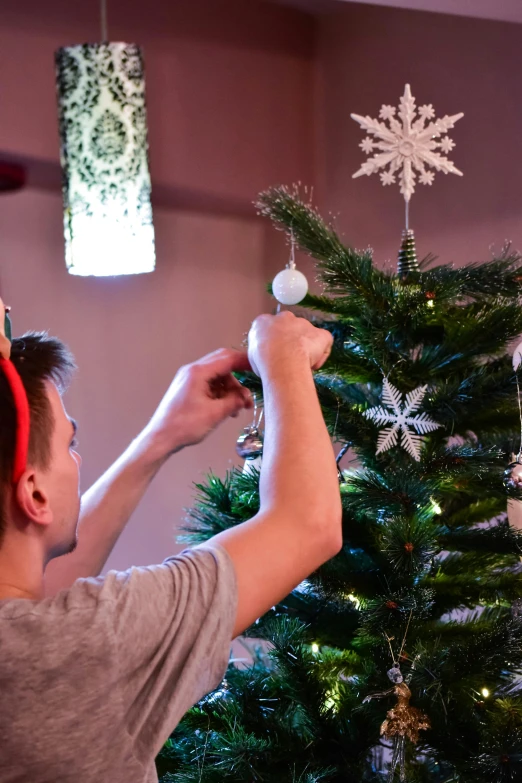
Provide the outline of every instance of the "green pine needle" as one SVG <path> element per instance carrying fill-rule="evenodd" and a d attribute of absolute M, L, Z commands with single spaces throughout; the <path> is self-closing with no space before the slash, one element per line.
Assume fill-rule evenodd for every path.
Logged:
<path fill-rule="evenodd" d="M 513 783 L 522 777 L 522 620 L 517 614 L 522 606 L 522 532 L 508 524 L 507 498 L 522 499 L 522 490 L 503 486 L 503 472 L 521 446 L 516 380 L 507 346 L 522 333 L 522 257 L 507 244 L 495 258 L 463 266 L 442 265 L 429 255 L 405 281 L 377 267 L 369 250 L 356 250 L 344 243 L 332 224 L 321 219 L 306 191 L 276 186 L 259 195 L 258 210 L 316 260 L 318 279 L 325 290 L 307 295 L 301 305 L 313 313 L 312 322 L 333 333 L 334 348 L 328 362 L 314 375 L 317 393 L 333 441 L 350 447 L 342 462 L 343 549 L 255 623 L 245 634 L 254 650 L 250 667 L 230 666 L 224 684 L 189 711 L 156 762 L 162 783 L 287 783 L 381 783 L 388 776 L 388 759 L 380 735 L 380 724 L 397 699 L 392 694 L 363 703 L 364 698 L 390 690 L 387 671 L 397 659 L 412 691 L 411 705 L 428 714 L 432 728 L 422 734 L 418 747 L 407 744 L 406 761 L 408 783 Z M 183 540 L 195 544 L 254 517 L 259 509 L 259 472 L 246 475 L 236 468 L 221 479 L 213 474 L 196 486 L 196 497 L 185 522 Z M 419 409 L 442 426 L 425 437 L 419 462 L 397 445 L 377 456 L 376 443 L 380 427 L 363 416 L 367 409 L 381 404 L 384 376 L 404 395 L 423 385 L 429 387 Z M 262 397 L 259 378 L 243 373 L 240 380 Z"/>

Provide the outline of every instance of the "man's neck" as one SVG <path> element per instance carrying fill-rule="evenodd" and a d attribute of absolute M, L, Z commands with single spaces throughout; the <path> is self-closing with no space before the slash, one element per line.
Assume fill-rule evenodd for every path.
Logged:
<path fill-rule="evenodd" d="M 28 591 L 15 585 L 5 583 L 2 581 L 0 581 L 0 601 L 10 599 L 17 598 L 34 600 L 42 596 L 36 596 L 32 594 Z"/>
<path fill-rule="evenodd" d="M 0 545 L 0 600 L 15 598 L 38 600 L 44 597 L 44 560 L 40 542 L 34 539 L 11 530 L 5 532 L 4 537 Z"/>

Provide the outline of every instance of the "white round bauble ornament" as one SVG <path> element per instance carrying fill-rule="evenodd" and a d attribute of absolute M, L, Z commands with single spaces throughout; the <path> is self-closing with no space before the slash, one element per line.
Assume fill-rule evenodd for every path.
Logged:
<path fill-rule="evenodd" d="M 296 268 L 288 267 L 278 273 L 273 281 L 272 288 L 275 297 L 282 305 L 294 305 L 300 303 L 305 296 L 308 290 L 308 282 L 304 274 L 299 271 Z"/>

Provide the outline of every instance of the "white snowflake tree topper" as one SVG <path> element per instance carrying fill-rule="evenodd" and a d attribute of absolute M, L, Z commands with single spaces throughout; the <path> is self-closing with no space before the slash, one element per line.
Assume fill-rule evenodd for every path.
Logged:
<path fill-rule="evenodd" d="M 353 176 L 354 178 L 379 172 L 382 185 L 390 185 L 396 182 L 396 173 L 399 173 L 400 191 L 408 204 L 414 191 L 418 172 L 420 182 L 425 185 L 431 185 L 434 179 L 434 173 L 428 169 L 433 168 L 444 173 L 451 173 L 462 176 L 462 172 L 445 156 L 454 148 L 455 144 L 446 134 L 464 114 L 460 113 L 434 120 L 435 112 L 431 104 L 416 107 L 415 99 L 411 93 L 410 85 L 406 84 L 404 94 L 400 100 L 398 111 L 394 106 L 382 105 L 379 115 L 382 121 L 354 114 L 350 115 L 370 135 L 361 142 L 360 147 L 370 156 Z"/>
<path fill-rule="evenodd" d="M 368 409 L 363 415 L 374 422 L 379 426 L 386 424 L 391 424 L 379 433 L 376 455 L 397 445 L 399 432 L 401 432 L 401 445 L 415 460 L 420 461 L 421 448 L 424 440 L 422 436 L 439 428 L 441 425 L 430 418 L 426 413 L 411 415 L 418 409 L 427 390 L 427 385 L 415 389 L 406 395 L 405 405 L 402 404 L 402 393 L 385 378 L 383 384 L 382 401 L 386 407 L 378 406 Z"/>

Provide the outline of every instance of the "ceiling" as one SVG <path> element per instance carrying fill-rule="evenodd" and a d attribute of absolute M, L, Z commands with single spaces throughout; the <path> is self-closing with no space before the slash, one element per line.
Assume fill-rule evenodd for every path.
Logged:
<path fill-rule="evenodd" d="M 320 12 L 324 10 L 330 10 L 340 3 L 359 3 L 434 12 L 517 23 L 522 23 L 522 0 L 370 0 L 275 0 L 281 4 L 289 5 L 302 8 L 311 12 Z"/>

